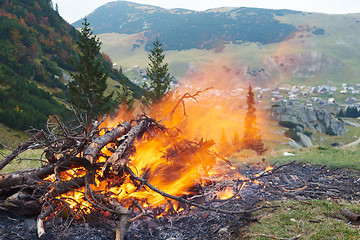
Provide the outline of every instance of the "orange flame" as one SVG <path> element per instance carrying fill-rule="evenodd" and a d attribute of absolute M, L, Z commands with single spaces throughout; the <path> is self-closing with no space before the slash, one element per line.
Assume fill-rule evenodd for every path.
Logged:
<path fill-rule="evenodd" d="M 217 157 L 215 153 L 229 154 L 240 151 L 240 145 L 243 132 L 246 101 L 246 91 L 241 89 L 241 85 L 246 89 L 247 84 L 238 79 L 234 80 L 234 76 L 230 77 L 231 81 L 227 81 L 229 74 L 222 69 L 212 68 L 208 73 L 184 80 L 181 86 L 160 103 L 152 107 L 148 114 L 158 121 L 171 131 L 179 131 L 178 137 L 165 137 L 161 135 L 151 138 L 145 135 L 142 139 L 137 139 L 134 144 L 136 150 L 134 155 L 130 156 L 129 166 L 135 174 L 147 179 L 149 183 L 161 190 L 172 195 L 181 196 L 191 193 L 189 189 L 197 183 L 201 184 L 206 179 L 218 180 L 223 173 L 224 165 L 227 166 L 227 171 L 234 171 L 234 178 L 248 179 L 239 174 L 235 167 L 224 164 L 224 159 Z M 105 193 L 111 193 L 111 197 L 117 199 L 126 206 L 127 200 L 135 198 L 139 200 L 144 207 L 156 207 L 167 203 L 166 199 L 158 193 L 134 185 L 129 176 L 124 176 L 119 185 L 116 179 L 112 182 L 106 182 L 99 178 L 100 172 L 95 180 L 96 185 L 90 185 L 94 190 Z M 136 109 L 132 114 L 120 112 L 116 118 L 106 120 L 100 127 L 113 128 L 120 122 L 130 119 L 141 111 Z M 71 206 L 78 207 L 74 202 L 83 203 L 84 199 L 84 188 L 70 194 L 63 194 L 62 197 L 68 199 Z M 198 143 L 200 147 L 196 152 L 187 152 L 184 139 Z M 263 112 L 259 110 L 257 114 L 262 132 L 266 127 Z M 220 199 L 226 199 L 232 196 L 233 192 L 229 187 L 219 194 Z M 168 157 L 179 144 L 183 148 L 177 159 Z M 187 92 L 193 95 L 183 100 L 185 105 L 180 104 L 174 109 L 180 97 Z M 113 153 L 106 148 L 108 147 L 116 148 L 112 143 L 102 149 L 102 154 L 109 156 Z M 212 88 L 197 95 L 196 91 L 197 87 Z M 85 212 L 92 207 L 84 203 L 80 208 Z M 63 175 L 68 177 L 73 176 L 74 173 L 66 171 Z M 105 162 L 106 158 L 102 156 L 96 162 Z"/>

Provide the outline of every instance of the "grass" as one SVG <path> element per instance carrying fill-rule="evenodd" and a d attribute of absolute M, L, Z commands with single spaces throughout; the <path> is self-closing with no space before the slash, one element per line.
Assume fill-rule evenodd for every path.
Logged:
<path fill-rule="evenodd" d="M 29 135 L 22 131 L 13 129 L 6 126 L 5 125 L 0 123 L 0 150 L 5 144 L 5 146 L 14 148 L 14 147 L 18 146 L 18 144 L 29 139 Z"/>
<path fill-rule="evenodd" d="M 29 150 L 20 154 L 18 157 L 8 164 L 5 168 L 0 171 L 0 175 L 2 173 L 14 172 L 15 171 L 27 169 L 40 167 L 41 165 L 41 161 L 39 161 L 44 150 L 40 149 L 35 149 L 37 150 Z M 1 158 L 10 154 L 12 152 L 9 150 L 1 150 L 0 152 L 0 156 Z"/>
<path fill-rule="evenodd" d="M 0 123 L 0 141 L 3 145 L 0 145 L 0 160 L 5 156 L 9 155 L 12 151 L 5 148 L 1 148 L 5 145 L 7 148 L 11 148 L 13 149 L 30 138 L 31 136 L 22 131 L 12 129 Z M 40 148 L 36 150 L 30 150 L 26 151 L 19 155 L 19 157 L 15 159 L 3 169 L 0 172 L 0 174 L 3 173 L 11 172 L 19 170 L 33 168 L 41 166 L 41 162 L 35 159 L 40 159 L 43 152 Z M 29 160 L 34 159 L 36 160 Z"/>
<path fill-rule="evenodd" d="M 264 237 L 259 235 L 265 235 L 280 238 L 289 238 L 300 235 L 300 239 L 304 240 L 309 239 L 317 240 L 324 239 L 360 239 L 360 227 L 355 225 L 349 224 L 347 220 L 339 213 L 344 207 L 355 213 L 360 213 L 360 209 L 359 205 L 346 202 L 327 200 L 314 200 L 308 201 L 306 205 L 303 202 L 292 200 L 286 201 L 276 201 L 271 203 L 275 205 L 280 205 L 280 207 L 273 211 L 268 210 L 264 210 L 254 213 L 254 217 L 259 218 L 259 223 L 251 225 L 245 232 L 246 236 L 240 239 L 264 240 L 271 239 L 270 237 Z"/>
<path fill-rule="evenodd" d="M 308 149 L 304 149 L 299 151 L 291 151 L 296 155 L 292 156 L 285 156 L 282 154 L 276 154 L 268 156 L 266 160 L 270 161 L 273 165 L 274 163 L 281 164 L 285 164 L 293 161 L 311 164 L 314 165 L 325 165 L 329 167 L 334 169 L 339 168 L 345 168 L 357 170 L 360 170 L 360 147 L 355 147 L 347 149 L 342 149 L 319 146 Z"/>

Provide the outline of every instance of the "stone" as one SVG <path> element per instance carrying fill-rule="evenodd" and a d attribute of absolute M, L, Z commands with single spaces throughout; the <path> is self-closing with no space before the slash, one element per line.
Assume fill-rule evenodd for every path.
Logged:
<path fill-rule="evenodd" d="M 303 147 L 295 141 L 293 140 L 292 140 L 288 142 L 289 145 L 294 148 L 298 150 L 299 149 Z"/>
<path fill-rule="evenodd" d="M 315 131 L 323 133 L 328 133 L 330 132 L 336 135 L 341 135 L 345 133 L 344 122 L 337 120 L 335 116 L 325 109 L 316 109 L 311 107 L 303 106 L 281 106 L 272 109 L 271 115 L 274 120 L 281 121 L 287 121 L 292 122 L 295 124 L 300 124 L 307 128 L 311 131 Z"/>
<path fill-rule="evenodd" d="M 299 144 L 304 147 L 311 147 L 313 146 L 312 142 L 310 138 L 304 134 L 300 133 L 297 133 L 300 138 Z"/>

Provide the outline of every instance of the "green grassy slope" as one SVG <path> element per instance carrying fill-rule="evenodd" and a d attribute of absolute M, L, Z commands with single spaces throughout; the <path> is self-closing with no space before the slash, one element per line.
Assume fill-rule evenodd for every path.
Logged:
<path fill-rule="evenodd" d="M 339 86 L 342 82 L 351 83 L 356 83 L 360 78 L 360 14 L 336 15 L 332 15 L 317 13 L 305 13 L 301 14 L 287 14 L 274 17 L 281 22 L 292 24 L 300 30 L 286 40 L 278 43 L 267 44 L 249 43 L 238 44 L 230 43 L 225 45 L 224 49 L 220 53 L 214 50 L 196 49 L 166 51 L 166 60 L 169 64 L 170 70 L 177 78 L 181 78 L 189 68 L 190 64 L 200 65 L 205 62 L 209 62 L 219 60 L 226 62 L 240 62 L 244 66 L 250 66 L 260 68 L 264 67 L 264 60 L 272 56 L 281 56 L 294 54 L 304 52 L 319 52 L 340 62 L 344 65 L 341 71 L 335 74 L 323 73 L 317 74 L 305 79 L 303 77 L 293 76 L 283 79 L 281 83 L 313 85 L 329 84 Z M 113 61 L 125 68 L 139 65 L 141 69 L 147 66 L 147 53 L 145 50 L 145 43 L 139 45 L 137 40 L 144 36 L 140 34 L 130 34 L 107 33 L 98 35 L 103 43 L 103 51 L 108 52 Z M 315 29 L 323 29 L 325 34 L 316 34 Z M 133 49 L 133 44 L 138 44 L 137 48 Z"/>

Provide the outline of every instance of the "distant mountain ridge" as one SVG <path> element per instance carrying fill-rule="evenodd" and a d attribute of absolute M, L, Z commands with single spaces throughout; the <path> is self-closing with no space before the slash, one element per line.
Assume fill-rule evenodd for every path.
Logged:
<path fill-rule="evenodd" d="M 239 81 L 252 82 L 259 86 L 272 86 L 276 84 L 299 84 L 303 85 L 328 84 L 340 86 L 341 82 L 354 83 L 360 79 L 360 14 L 329 14 L 293 11 L 250 8 L 223 8 L 211 9 L 201 12 L 182 9 L 168 9 L 122 1 L 106 3 L 87 16 L 89 20 L 103 43 L 102 47 L 117 64 L 130 69 L 134 66 L 146 67 L 148 51 L 156 37 L 164 43 L 170 72 L 179 79 L 185 76 L 189 71 L 198 70 L 206 63 L 213 63 L 220 69 L 225 69 L 234 73 L 233 78 Z M 140 77 L 128 75 L 136 81 Z M 80 20 L 73 25 L 79 27 Z"/>
<path fill-rule="evenodd" d="M 257 42 L 265 44 L 283 41 L 285 39 L 296 30 L 295 26 L 279 22 L 274 16 L 282 16 L 285 14 L 299 14 L 302 12 L 287 10 L 274 10 L 254 8 L 226 8 L 212 9 L 205 11 L 195 11 L 183 9 L 168 9 L 123 1 L 117 1 L 108 3 L 98 8 L 86 17 L 92 23 L 93 29 L 96 34 L 109 33 L 132 34 L 143 33 L 144 38 L 139 40 L 139 46 L 145 41 L 145 48 L 149 49 L 156 36 L 162 41 L 166 43 L 165 50 L 184 50 L 193 48 L 202 49 L 209 49 L 218 48 L 227 43 Z M 82 19 L 72 24 L 76 28 L 81 26 Z"/>

